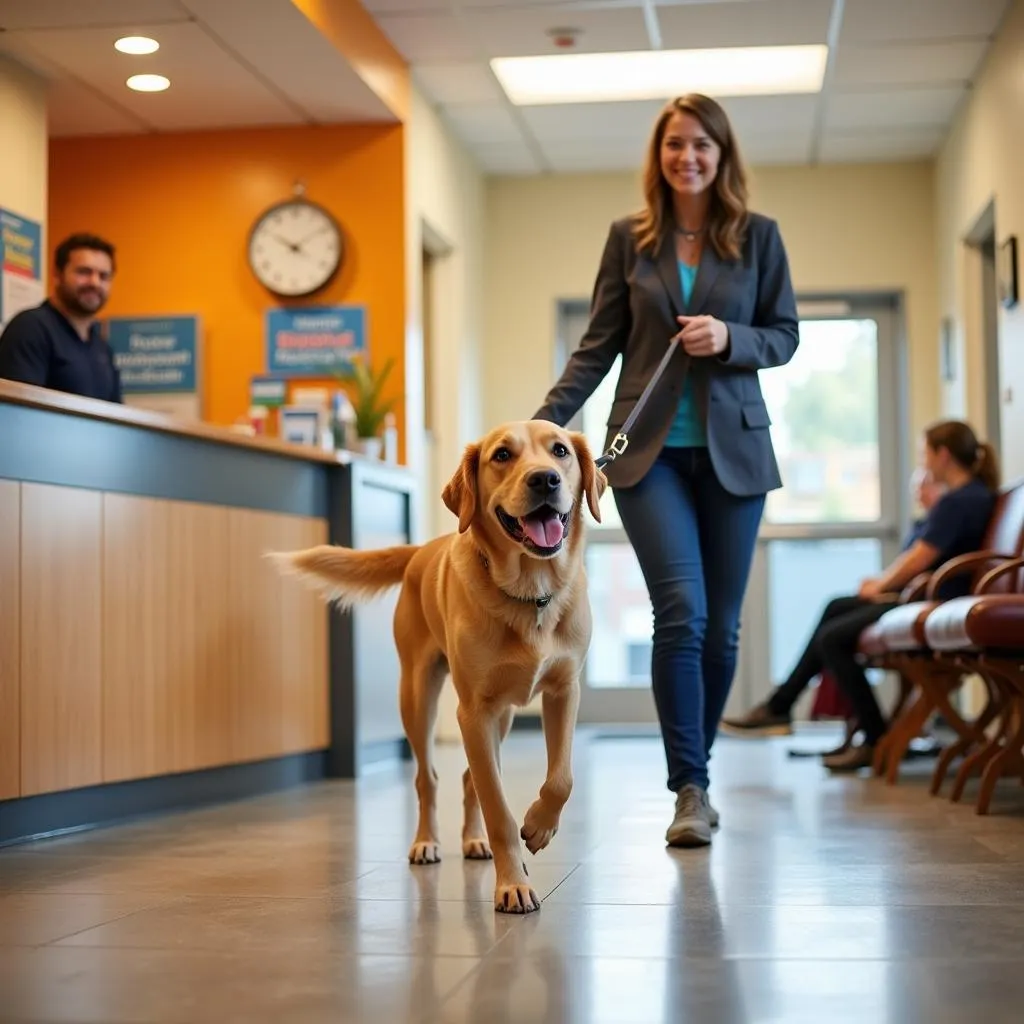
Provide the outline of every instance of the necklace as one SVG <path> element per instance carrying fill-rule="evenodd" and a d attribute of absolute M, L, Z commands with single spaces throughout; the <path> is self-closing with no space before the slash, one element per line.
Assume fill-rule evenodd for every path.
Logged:
<path fill-rule="evenodd" d="M 698 237 L 704 233 L 705 228 L 703 225 L 697 229 L 689 230 L 677 224 L 675 228 L 676 233 L 680 234 L 686 240 L 690 242 L 696 241 Z"/>

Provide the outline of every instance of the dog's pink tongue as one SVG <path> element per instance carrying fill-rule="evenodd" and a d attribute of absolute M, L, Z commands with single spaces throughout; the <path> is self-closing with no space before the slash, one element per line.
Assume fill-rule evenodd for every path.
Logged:
<path fill-rule="evenodd" d="M 556 515 L 552 515 L 542 518 L 526 518 L 522 520 L 525 533 L 536 546 L 544 548 L 551 548 L 558 544 L 563 536 L 563 525 L 560 518 Z"/>

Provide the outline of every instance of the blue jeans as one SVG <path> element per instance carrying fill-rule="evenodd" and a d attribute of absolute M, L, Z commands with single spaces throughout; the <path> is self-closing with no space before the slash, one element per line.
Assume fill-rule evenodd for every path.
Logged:
<path fill-rule="evenodd" d="M 708 759 L 735 674 L 741 609 L 766 496 L 736 497 L 721 487 L 705 448 L 665 448 L 643 479 L 633 487 L 614 491 L 615 500 L 627 535 L 635 551 L 650 595 L 654 613 L 652 671 L 653 693 L 661 727 L 668 766 L 668 788 L 675 792 L 690 782 L 708 789 Z"/>

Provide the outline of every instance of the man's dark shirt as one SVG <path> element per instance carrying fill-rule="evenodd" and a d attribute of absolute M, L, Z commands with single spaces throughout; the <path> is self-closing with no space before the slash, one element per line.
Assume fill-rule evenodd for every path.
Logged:
<path fill-rule="evenodd" d="M 20 312 L 12 318 L 0 336 L 0 378 L 41 386 L 86 397 L 120 403 L 122 399 L 120 376 L 114 364 L 111 351 L 101 335 L 99 325 L 94 323 L 89 331 L 89 339 L 83 342 L 71 323 L 47 300 L 37 307 Z"/>

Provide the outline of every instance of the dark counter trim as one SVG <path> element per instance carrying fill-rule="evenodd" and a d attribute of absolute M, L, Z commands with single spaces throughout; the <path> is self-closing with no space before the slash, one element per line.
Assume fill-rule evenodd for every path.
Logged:
<path fill-rule="evenodd" d="M 321 462 L 307 462 L 278 453 L 216 443 L 192 436 L 160 432 L 139 426 L 70 415 L 50 410 L 0 402 L 3 442 L 0 446 L 0 477 L 29 482 L 78 487 L 171 500 L 182 500 L 323 518 L 328 515 L 328 474 L 337 467 Z"/>
<path fill-rule="evenodd" d="M 0 846 L 66 832 L 106 825 L 149 814 L 192 809 L 244 798 L 295 786 L 325 778 L 326 752 L 317 751 L 261 761 L 117 783 L 111 783 L 0 802 Z"/>

